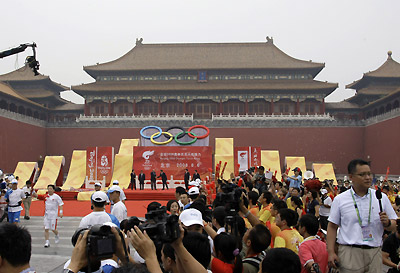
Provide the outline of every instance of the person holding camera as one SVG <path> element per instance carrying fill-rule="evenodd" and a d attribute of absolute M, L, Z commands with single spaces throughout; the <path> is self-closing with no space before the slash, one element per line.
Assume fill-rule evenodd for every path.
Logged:
<path fill-rule="evenodd" d="M 111 222 L 114 223 L 117 227 L 121 226 L 118 220 L 114 215 L 110 214 L 108 214 L 105 210 L 105 205 L 108 199 L 107 194 L 101 191 L 97 191 L 95 192 L 94 192 L 91 198 L 91 203 L 93 207 L 93 212 L 83 217 L 80 223 L 79 227 L 84 228 L 89 228 L 95 225 L 99 224 L 103 224 L 107 222 Z"/>
<path fill-rule="evenodd" d="M 22 199 L 26 198 L 24 191 L 22 189 L 18 189 L 18 181 L 14 178 L 11 182 L 11 189 L 9 189 L 5 195 L 6 202 L 8 203 L 8 214 L 9 222 L 17 225 L 20 221 L 20 214 L 22 210 Z"/>
<path fill-rule="evenodd" d="M 32 196 L 37 198 L 37 194 L 35 190 L 33 189 L 31 181 L 27 180 L 29 181 L 26 181 L 26 185 L 21 189 L 25 192 L 26 197 L 23 201 L 25 213 L 24 219 L 29 220 L 30 218 L 30 208 L 32 200 Z"/>

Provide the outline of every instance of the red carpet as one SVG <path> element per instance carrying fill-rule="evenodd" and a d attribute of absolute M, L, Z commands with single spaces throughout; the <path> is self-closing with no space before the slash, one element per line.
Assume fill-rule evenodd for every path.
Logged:
<path fill-rule="evenodd" d="M 91 205 L 89 201 L 80 201 L 64 200 L 64 216 L 74 216 L 81 217 L 86 215 L 92 212 Z M 163 200 L 156 200 L 152 200 L 134 201 L 126 201 L 125 205 L 126 205 L 129 217 L 131 216 L 144 217 L 146 212 L 147 205 L 153 201 L 157 201 L 163 205 L 166 205 L 167 201 Z M 44 201 L 33 201 L 31 205 L 30 212 L 30 216 L 44 216 Z M 110 206 L 106 206 L 106 211 L 110 213 Z M 21 212 L 21 216 L 23 216 L 25 212 Z M 169 199 L 174 199 L 174 197 L 173 197 Z"/>

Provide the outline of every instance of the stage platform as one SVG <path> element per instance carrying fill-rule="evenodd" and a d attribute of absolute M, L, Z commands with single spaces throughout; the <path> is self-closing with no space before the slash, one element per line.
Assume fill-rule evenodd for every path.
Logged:
<path fill-rule="evenodd" d="M 159 189 L 155 190 L 144 189 L 146 190 L 124 190 L 127 200 L 132 200 L 136 201 L 141 200 L 160 200 L 167 201 L 175 198 L 175 189 L 163 190 Z M 80 193 L 83 195 L 90 195 L 94 192 L 90 191 L 81 192 L 77 191 L 62 191 L 56 193 L 64 200 L 78 200 L 78 194 Z"/>

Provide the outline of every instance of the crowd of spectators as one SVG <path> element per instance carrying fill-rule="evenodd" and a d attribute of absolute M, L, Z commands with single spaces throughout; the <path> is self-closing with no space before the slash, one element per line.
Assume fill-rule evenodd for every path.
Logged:
<path fill-rule="evenodd" d="M 280 182 L 261 166 L 241 173 L 238 177 L 231 176 L 229 180 L 219 179 L 207 185 L 199 180 L 187 183 L 188 190 L 180 186 L 175 189 L 175 199 L 168 202 L 165 208 L 158 202 L 149 203 L 145 220 L 128 216 L 121 190 L 116 181 L 106 194 L 99 189 L 92 195 L 91 201 L 93 212 L 82 219 L 79 229 L 75 235 L 75 245 L 71 258 L 65 265 L 65 272 L 171 272 L 175 273 L 192 272 L 235 273 L 277 272 L 333 272 L 340 266 L 331 264 L 326 244 L 328 225 L 332 225 L 329 218 L 332 205 L 338 195 L 351 189 L 351 183 L 348 179 L 336 181 L 330 180 L 321 181 L 317 178 L 304 179 L 299 168 L 293 169 L 293 175 L 283 174 Z M 98 225 L 108 226 L 116 247 L 110 257 L 98 257 L 88 252 L 88 243 L 95 233 L 92 228 Z M 394 232 L 386 229 L 383 239 L 382 263 L 392 268 L 390 272 L 399 272 L 400 229 Z M 400 212 L 400 199 L 397 195 L 399 188 L 397 182 L 375 180 L 370 188 L 379 189 L 388 197 L 398 217 Z M 8 261 L 7 266 L 13 265 L 11 259 L 3 253 L 3 247 L 0 247 L 0 259 Z M 0 224 L 0 236 L 11 227 L 5 224 Z M 106 205 L 110 202 L 114 204 L 110 214 L 105 212 Z M 29 258 L 17 264 L 29 269 Z M 30 234 L 24 229 L 18 227 L 25 237 Z M 2 207 L 3 193 L 0 202 L 0 214 Z M 381 218 L 383 224 L 388 218 Z"/>

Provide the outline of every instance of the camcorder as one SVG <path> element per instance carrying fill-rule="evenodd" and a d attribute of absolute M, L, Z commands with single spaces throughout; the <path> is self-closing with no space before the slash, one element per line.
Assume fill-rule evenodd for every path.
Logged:
<path fill-rule="evenodd" d="M 180 237 L 179 217 L 176 215 L 168 215 L 166 211 L 167 211 L 165 207 L 160 207 L 160 208 L 149 212 L 145 214 L 146 222 L 138 226 L 142 232 L 145 231 L 155 244 L 171 243 Z"/>
<path fill-rule="evenodd" d="M 232 210 L 236 212 L 236 214 L 240 210 L 239 206 L 241 199 L 242 193 L 245 193 L 245 190 L 239 187 L 235 184 L 229 183 L 224 183 L 221 181 L 217 181 L 220 183 L 222 192 L 218 193 L 216 196 L 215 203 L 214 207 L 221 205 L 225 207 L 227 214 L 232 213 Z M 248 206 L 248 202 L 247 198 L 244 198 L 243 202 L 246 207 Z"/>
<path fill-rule="evenodd" d="M 90 229 L 86 228 L 79 228 L 74 234 L 71 239 L 74 248 L 79 236 L 79 235 L 84 233 L 87 229 L 89 232 L 87 239 L 88 254 L 94 257 L 98 260 L 107 259 L 112 257 L 115 252 L 116 248 L 116 239 L 114 235 L 111 230 L 111 226 L 105 225 L 93 225 Z M 119 228 L 118 231 L 120 233 Z"/>

